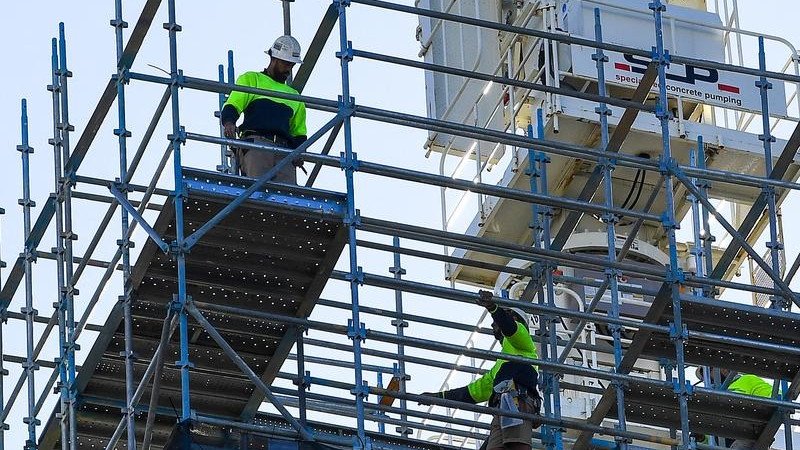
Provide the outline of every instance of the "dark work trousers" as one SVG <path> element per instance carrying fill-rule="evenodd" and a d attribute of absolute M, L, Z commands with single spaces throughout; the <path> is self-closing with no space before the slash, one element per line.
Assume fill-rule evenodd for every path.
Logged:
<path fill-rule="evenodd" d="M 280 162 L 285 155 L 252 149 L 244 149 L 236 148 L 236 154 L 242 175 L 253 178 L 258 178 Z M 273 177 L 271 181 L 279 183 L 290 184 L 297 184 L 296 167 L 291 163 L 289 163 Z M 272 145 L 277 145 L 273 141 L 256 135 L 246 138 L 257 144 Z"/>

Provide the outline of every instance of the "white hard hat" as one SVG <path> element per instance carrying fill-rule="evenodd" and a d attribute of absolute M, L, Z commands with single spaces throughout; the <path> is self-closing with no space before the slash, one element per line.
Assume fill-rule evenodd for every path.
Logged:
<path fill-rule="evenodd" d="M 299 43 L 293 36 L 285 35 L 277 38 L 271 47 L 264 52 L 273 57 L 285 61 L 298 64 L 302 63 L 301 54 L 301 48 Z"/>
<path fill-rule="evenodd" d="M 526 327 L 526 328 L 530 329 L 531 325 L 531 319 L 530 314 L 527 313 L 521 309 L 516 307 L 508 307 L 507 309 L 522 318 Z"/>

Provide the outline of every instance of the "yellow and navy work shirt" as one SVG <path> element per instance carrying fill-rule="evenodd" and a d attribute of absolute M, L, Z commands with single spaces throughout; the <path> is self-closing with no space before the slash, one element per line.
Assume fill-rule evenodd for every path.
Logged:
<path fill-rule="evenodd" d="M 517 385 L 527 388 L 529 392 L 536 392 L 536 387 L 538 375 L 533 365 L 498 359 L 492 368 L 481 377 L 467 386 L 469 394 L 476 403 L 487 401 L 491 398 L 496 384 L 509 379 L 513 379 Z M 527 327 L 523 323 L 516 321 L 516 331 L 510 336 L 504 337 L 502 341 L 502 353 L 530 358 L 538 358 L 537 351 Z"/>
<path fill-rule="evenodd" d="M 741 394 L 768 398 L 772 396 L 772 386 L 760 377 L 750 374 L 741 374 L 728 386 L 727 390 Z"/>
<path fill-rule="evenodd" d="M 307 133 L 306 124 L 306 111 L 305 106 L 302 102 L 237 91 L 232 91 L 224 106 L 221 114 L 223 123 L 235 122 L 240 114 L 244 113 L 244 120 L 239 128 L 242 133 L 247 132 L 265 135 L 274 134 L 285 138 L 295 147 L 306 140 Z M 284 83 L 276 81 L 265 73 L 251 71 L 243 74 L 237 78 L 236 83 L 238 85 L 293 94 L 299 94 L 294 88 Z"/>

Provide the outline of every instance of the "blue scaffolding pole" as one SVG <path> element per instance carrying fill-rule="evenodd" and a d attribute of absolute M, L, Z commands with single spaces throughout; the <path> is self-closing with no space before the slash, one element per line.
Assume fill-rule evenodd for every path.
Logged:
<path fill-rule="evenodd" d="M 79 238 L 73 231 L 72 199 L 75 174 L 74 170 L 69 172 L 62 171 L 61 188 L 63 199 L 63 228 L 64 260 L 65 297 L 66 345 L 65 354 L 66 358 L 69 429 L 69 448 L 73 449 L 77 448 L 77 388 L 75 384 L 77 374 L 75 352 L 80 349 L 76 343 L 77 336 L 74 303 L 75 297 L 80 292 L 75 288 L 74 273 L 74 257 L 73 242 Z M 68 80 L 72 75 L 67 66 L 67 54 L 65 30 L 64 23 L 59 23 L 59 52 L 58 85 L 61 111 L 58 126 L 60 132 L 61 166 L 63 171 L 71 155 L 70 134 L 74 129 L 69 120 Z M 37 403 L 37 411 L 42 407 Z"/>
<path fill-rule="evenodd" d="M 131 306 L 132 299 L 130 282 L 131 272 L 130 249 L 133 245 L 129 233 L 130 224 L 128 211 L 124 206 L 121 210 L 121 238 L 116 242 L 121 251 L 122 265 L 122 279 L 123 291 L 117 300 L 122 304 L 123 312 L 124 344 L 123 358 L 125 369 L 125 406 L 122 411 L 126 424 L 127 448 L 136 449 L 135 406 L 132 402 L 135 388 L 134 371 L 133 331 L 132 327 Z M 123 29 L 127 28 L 127 24 L 122 18 L 122 0 L 115 0 L 115 18 L 110 22 L 115 31 L 117 70 L 115 81 L 117 90 L 118 126 L 113 132 L 118 137 L 119 155 L 119 176 L 114 186 L 121 195 L 120 203 L 123 207 L 128 201 L 128 193 L 129 189 L 127 185 L 128 171 L 127 138 L 131 136 L 131 132 L 126 128 L 126 109 L 125 85 L 128 81 L 126 74 L 128 68 L 123 65 L 122 60 L 124 50 L 123 35 Z"/>
<path fill-rule="evenodd" d="M 183 76 L 182 71 L 178 70 L 177 49 L 177 33 L 181 31 L 181 27 L 176 23 L 176 9 L 175 0 L 168 0 L 168 22 L 164 26 L 169 35 L 169 49 L 171 88 L 172 132 L 169 137 L 172 144 L 174 181 L 174 190 L 172 194 L 175 211 L 175 224 L 176 240 L 170 244 L 169 252 L 177 259 L 177 294 L 173 299 L 172 308 L 178 315 L 180 342 L 179 360 L 175 365 L 180 369 L 181 387 L 181 400 L 180 425 L 187 441 L 183 441 L 181 445 L 188 446 L 189 428 L 192 415 L 190 399 L 190 375 L 189 371 L 192 366 L 189 356 L 188 314 L 187 309 L 186 254 L 188 250 L 185 242 L 184 225 L 184 205 L 186 194 L 183 183 L 183 172 L 181 158 L 181 147 L 185 140 L 185 132 L 180 124 L 179 91 L 179 83 Z"/>
<path fill-rule="evenodd" d="M 683 324 L 681 310 L 681 286 L 684 280 L 684 274 L 679 265 L 677 243 L 675 233 L 679 226 L 675 217 L 674 186 L 671 169 L 674 164 L 671 149 L 669 124 L 671 116 L 668 105 L 666 71 L 670 61 L 669 53 L 664 48 L 662 16 L 667 7 L 659 0 L 654 0 L 648 7 L 653 11 L 655 35 L 655 45 L 652 56 L 653 60 L 658 66 L 658 102 L 655 114 L 661 125 L 662 143 L 662 153 L 661 157 L 662 173 L 665 177 L 665 209 L 663 224 L 667 237 L 668 245 L 669 262 L 666 275 L 672 301 L 673 321 L 670 325 L 670 337 L 675 346 L 677 379 L 674 383 L 674 389 L 679 405 L 681 428 L 681 450 L 688 450 L 694 446 L 693 440 L 690 436 L 688 400 L 692 390 L 685 377 L 684 345 L 688 337 L 688 330 Z"/>
<path fill-rule="evenodd" d="M 353 58 L 352 47 L 347 34 L 346 11 L 350 4 L 349 0 L 333 0 L 333 5 L 338 8 L 340 40 L 337 56 L 340 60 L 341 68 L 342 91 L 338 105 L 338 114 L 343 122 L 344 140 L 344 152 L 341 156 L 341 167 L 345 174 L 347 203 L 347 211 L 345 217 L 345 223 L 348 228 L 349 278 L 352 308 L 348 326 L 348 336 L 352 339 L 354 367 L 354 387 L 351 393 L 355 396 L 356 418 L 356 432 L 353 443 L 354 450 L 369 449 L 364 426 L 365 417 L 364 404 L 369 390 L 363 379 L 362 362 L 362 344 L 366 337 L 366 327 L 360 320 L 359 297 L 359 286 L 362 282 L 363 270 L 358 264 L 357 252 L 356 229 L 359 225 L 360 218 L 355 206 L 355 197 L 354 174 L 358 167 L 358 159 L 353 147 L 351 119 L 354 112 L 355 100 L 350 93 L 350 84 L 349 65 Z"/>
<path fill-rule="evenodd" d="M 616 269 L 609 267 L 604 270 L 605 278 L 610 290 L 611 306 L 608 312 L 610 318 L 620 318 L 620 303 L 618 282 L 622 272 Z M 607 242 L 607 256 L 609 265 L 616 261 L 616 227 L 619 217 L 611 212 L 604 212 L 601 217 L 606 226 Z M 603 192 L 606 206 L 612 207 L 614 203 L 612 173 L 616 166 L 615 160 L 611 158 L 606 158 L 598 162 L 603 171 Z M 616 392 L 617 418 L 617 428 L 622 431 L 627 431 L 625 411 L 625 384 L 618 381 L 612 381 Z M 605 74 L 605 64 L 608 60 L 601 47 L 597 47 L 596 53 L 591 56 L 596 63 L 598 82 L 598 92 L 601 97 L 607 97 L 607 92 Z M 609 326 L 613 339 L 614 359 L 614 369 L 616 373 L 621 373 L 623 354 L 621 338 L 623 327 L 616 324 Z M 606 149 L 609 141 L 608 121 L 611 111 L 605 102 L 601 102 L 595 110 L 599 117 L 601 140 L 601 148 Z M 594 9 L 595 34 L 595 41 L 598 45 L 602 43 L 602 27 L 599 7 Z M 619 437 L 615 439 L 620 450 L 626 450 L 629 444 L 629 440 Z"/>
<path fill-rule="evenodd" d="M 60 126 L 61 120 L 60 93 L 61 93 L 59 72 L 58 39 L 52 38 L 52 83 L 47 89 L 52 92 L 53 114 L 53 137 L 50 142 L 53 146 L 54 164 L 54 192 L 56 197 L 55 226 L 55 246 L 52 250 L 56 257 L 57 302 L 53 304 L 57 317 L 58 329 L 59 354 L 56 359 L 57 369 L 53 375 L 57 372 L 60 376 L 61 384 L 59 388 L 59 400 L 61 443 L 62 450 L 70 449 L 69 432 L 69 380 L 67 372 L 67 349 L 66 298 L 67 292 L 65 279 L 64 206 L 62 162 L 62 135 Z"/>
<path fill-rule="evenodd" d="M 37 312 L 34 306 L 32 272 L 32 265 L 36 260 L 36 249 L 30 244 L 31 230 L 31 208 L 36 206 L 30 195 L 30 155 L 35 150 L 29 144 L 28 128 L 27 99 L 21 99 L 21 125 L 22 143 L 16 149 L 22 153 L 22 182 L 23 198 L 17 202 L 23 207 L 23 230 L 25 243 L 21 257 L 24 261 L 25 291 L 25 305 L 20 311 L 25 316 L 26 330 L 26 346 L 27 352 L 23 367 L 27 384 L 27 414 L 22 421 L 27 425 L 28 437 L 25 443 L 25 450 L 33 450 L 37 448 L 36 427 L 42 423 L 35 415 L 35 404 L 36 396 L 34 372 L 39 368 L 34 359 L 34 318 Z"/>
<path fill-rule="evenodd" d="M 5 393 L 4 386 L 5 378 L 8 374 L 8 371 L 5 367 L 3 356 L 4 352 L 3 341 L 3 335 L 8 316 L 7 315 L 7 308 L 0 308 L 0 405 L 5 405 Z M 5 431 L 10 429 L 3 419 L 0 423 L 0 450 L 4 450 L 5 446 Z M 2 254 L 0 251 L 0 290 L 2 290 L 2 269 L 6 268 L 6 263 L 2 259 Z M 2 227 L 0 226 L 0 248 L 2 248 Z M 0 207 L 0 216 L 5 215 L 5 210 Z M 1 226 L 2 221 L 0 221 Z"/>

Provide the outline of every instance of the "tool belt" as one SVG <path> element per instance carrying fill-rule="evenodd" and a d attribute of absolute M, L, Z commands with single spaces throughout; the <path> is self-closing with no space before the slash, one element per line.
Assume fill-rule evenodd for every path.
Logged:
<path fill-rule="evenodd" d="M 489 403 L 491 407 L 499 407 L 502 411 L 519 412 L 540 415 L 541 402 L 541 398 L 536 390 L 530 390 L 523 386 L 518 385 L 513 380 L 509 379 L 501 382 L 494 386 L 494 392 Z M 518 425 L 522 423 L 522 419 L 501 416 L 501 428 Z M 534 429 L 540 425 L 535 419 L 532 423 Z"/>
<path fill-rule="evenodd" d="M 270 141 L 282 147 L 289 147 L 289 140 L 283 136 L 277 134 L 271 133 L 265 133 L 247 130 L 242 132 L 241 139 L 248 139 L 253 140 L 256 138 L 260 138 L 265 140 Z"/>

